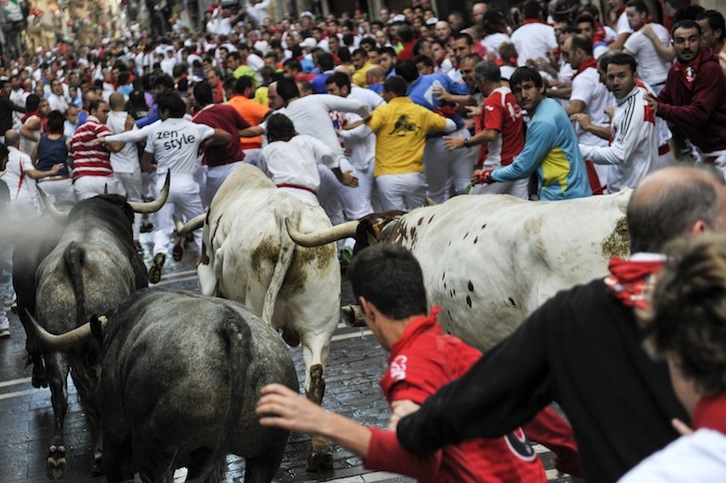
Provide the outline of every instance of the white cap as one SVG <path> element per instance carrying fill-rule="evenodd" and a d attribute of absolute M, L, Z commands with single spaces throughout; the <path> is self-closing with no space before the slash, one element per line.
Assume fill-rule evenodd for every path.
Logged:
<path fill-rule="evenodd" d="M 315 17 L 313 13 L 309 11 L 303 11 L 299 16 L 299 18 L 308 17 L 314 19 Z"/>
<path fill-rule="evenodd" d="M 388 21 L 388 24 L 401 23 L 406 21 L 406 17 L 405 16 L 401 14 L 398 14 L 394 16 Z"/>
<path fill-rule="evenodd" d="M 317 46 L 317 43 L 314 38 L 310 37 L 306 37 L 299 45 L 303 48 L 309 48 L 311 49 Z"/>
<path fill-rule="evenodd" d="M 437 22 L 438 24 L 439 19 L 435 17 L 430 17 L 432 18 L 427 19 L 425 23 L 428 26 L 434 26 Z"/>

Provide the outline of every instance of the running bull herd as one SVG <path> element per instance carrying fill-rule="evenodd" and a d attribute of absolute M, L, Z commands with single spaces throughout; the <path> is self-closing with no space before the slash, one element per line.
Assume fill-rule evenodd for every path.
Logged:
<path fill-rule="evenodd" d="M 178 236 L 203 228 L 203 245 L 198 271 L 201 293 L 148 288 L 147 270 L 132 241 L 133 212 L 153 213 L 162 207 L 168 194 L 169 180 L 155 201 L 135 204 L 118 195 L 101 195 L 78 203 L 66 214 L 46 202 L 46 215 L 17 230 L 0 230 L 15 244 L 13 281 L 21 320 L 27 335 L 26 349 L 33 364 L 32 385 L 50 388 L 55 424 L 46 462 L 47 478 L 63 478 L 68 464 L 62 426 L 67 408 L 67 377 L 70 372 L 89 421 L 94 442 L 93 474 L 105 473 L 109 482 L 130 481 L 138 473 L 142 481 L 171 481 L 175 468 L 186 466 L 190 481 L 219 481 L 224 475 L 226 454 L 244 457 L 246 482 L 270 482 L 276 475 L 289 437 L 285 431 L 259 426 L 254 409 L 261 386 L 275 381 L 297 390 L 299 386 L 288 346 L 301 345 L 306 368 L 304 386 L 307 397 L 321 405 L 325 387 L 323 376 L 333 334 L 341 317 L 341 275 L 334 241 L 354 236 L 358 251 L 373 243 L 388 242 L 407 246 L 421 262 L 431 304 L 442 305 L 440 320 L 447 330 L 480 349 L 486 349 L 511 332 L 529 313 L 558 291 L 606 274 L 609 257 L 627 255 L 628 237 L 624 214 L 630 193 L 555 202 L 526 202 L 502 195 L 462 196 L 408 213 L 394 212 L 379 213 L 333 227 L 320 205 L 279 190 L 254 166 L 242 165 L 227 178 L 204 215 L 177 227 Z M 328 441 L 314 437 L 308 459 L 308 470 L 332 467 L 332 453 Z"/>

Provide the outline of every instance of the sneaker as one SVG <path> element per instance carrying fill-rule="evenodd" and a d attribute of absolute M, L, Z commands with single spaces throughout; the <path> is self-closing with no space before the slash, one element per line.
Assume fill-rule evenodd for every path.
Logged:
<path fill-rule="evenodd" d="M 160 252 L 154 255 L 152 265 L 149 269 L 148 275 L 150 283 L 155 284 L 159 282 L 161 278 L 161 271 L 163 266 L 165 262 L 165 254 Z"/>
<path fill-rule="evenodd" d="M 154 229 L 154 225 L 151 223 L 145 223 L 147 224 L 142 224 L 140 228 L 140 233 L 149 233 L 153 231 Z"/>
<path fill-rule="evenodd" d="M 0 329 L 0 338 L 6 338 L 10 337 L 10 330 L 8 329 Z"/>

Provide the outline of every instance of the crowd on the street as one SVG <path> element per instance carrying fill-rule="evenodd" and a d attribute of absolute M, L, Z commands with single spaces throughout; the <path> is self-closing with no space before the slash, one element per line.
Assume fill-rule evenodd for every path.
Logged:
<path fill-rule="evenodd" d="M 652 172 L 675 163 L 709 165 L 726 175 L 726 29 L 723 13 L 666 0 L 660 13 L 651 11 L 643 0 L 608 0 L 608 16 L 592 4 L 530 0 L 509 12 L 475 0 L 466 12 L 439 19 L 427 0 L 393 11 L 384 8 L 373 18 L 360 11 L 320 19 L 308 11 L 274 22 L 269 13 L 269 1 L 249 1 L 246 9 L 236 10 L 214 5 L 205 14 L 204 33 L 180 27 L 163 37 L 143 35 L 6 58 L 0 67 L 0 193 L 13 215 L 29 218 L 44 210 L 40 189 L 51 203 L 67 206 L 105 192 L 122 194 L 134 201 L 155 197 L 169 173 L 172 182 L 167 203 L 151 220 L 136 216 L 133 234 L 140 252 L 139 233 L 154 230 L 150 282 L 159 282 L 167 256 L 181 257 L 173 242 L 174 214 L 188 221 L 206 210 L 228 174 L 243 162 L 258 165 L 279 188 L 320 203 L 334 225 L 379 211 L 412 209 L 460 195 L 507 194 L 525 200 L 562 200 L 612 193 L 641 186 Z M 448 417 L 458 417 L 504 396 L 496 384 L 476 392 L 462 381 L 418 414 L 420 428 L 406 423 L 398 437 L 407 449 L 426 450 L 471 436 L 494 436 L 483 424 L 447 421 L 441 413 L 447 403 L 458 408 Z M 532 385 L 527 405 L 509 394 L 520 413 L 500 415 L 501 433 L 515 430 L 550 401 L 559 401 L 572 420 L 583 458 L 594 458 L 578 424 L 591 424 L 603 430 L 598 437 L 626 444 L 613 434 L 622 424 L 579 415 L 574 402 L 591 381 L 572 391 L 559 385 L 557 377 L 570 374 L 565 366 L 557 376 L 517 374 Z M 486 355 L 472 373 L 490 380 L 511 351 L 531 356 L 532 367 L 554 371 L 565 362 L 531 352 L 530 342 L 545 343 L 550 336 L 530 323 L 507 345 Z M 649 420 L 655 430 L 651 445 L 622 458 L 614 452 L 583 466 L 590 480 L 618 478 L 653 451 L 674 439 L 674 432 Z M 574 310 L 562 296 L 539 316 L 557 324 L 559 311 Z M 9 269 L 11 248 L 0 248 L 0 271 Z M 642 405 L 642 413 L 678 404 L 670 393 L 666 404 Z M 0 309 L 0 338 L 10 336 L 5 311 Z M 373 303 L 366 314 L 374 317 L 380 294 L 361 295 Z M 341 259 L 347 263 L 352 253 L 346 241 L 339 246 Z M 568 329 L 574 345 L 588 348 L 572 326 Z M 633 246 L 634 251 L 662 251 L 662 239 L 657 246 Z M 647 363 L 640 360 L 638 369 L 643 375 L 655 374 Z M 591 306 L 599 303 L 596 295 L 579 293 Z M 407 316 L 425 316 L 417 306 Z M 650 389 L 665 391 L 665 379 Z M 663 351 L 670 347 L 659 339 L 656 345 Z M 678 230 L 691 230 L 692 219 Z M 202 233 L 195 233 L 198 251 Z M 675 202 L 654 211 L 679 206 Z"/>

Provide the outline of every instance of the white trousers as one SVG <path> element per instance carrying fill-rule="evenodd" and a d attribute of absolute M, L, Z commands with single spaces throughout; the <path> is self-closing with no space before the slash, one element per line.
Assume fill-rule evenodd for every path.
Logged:
<path fill-rule="evenodd" d="M 125 173 L 114 172 L 114 175 L 122 187 L 128 200 L 138 202 L 142 201 L 142 180 L 141 171 Z M 143 215 L 139 213 L 135 213 L 133 227 L 133 240 L 139 240 L 141 220 Z"/>
<path fill-rule="evenodd" d="M 38 186 L 47 196 L 50 201 L 55 204 L 75 204 L 77 201 L 73 186 L 72 180 L 69 178 L 65 178 L 47 179 L 38 180 Z"/>
<path fill-rule="evenodd" d="M 120 184 L 113 175 L 111 176 L 83 176 L 77 179 L 73 183 L 73 188 L 77 198 L 79 201 L 103 194 L 106 188 L 109 194 L 123 194 L 122 188 Z"/>
<path fill-rule="evenodd" d="M 168 199 L 162 208 L 156 213 L 156 229 L 154 233 L 154 248 L 153 253 L 163 253 L 168 254 L 172 233 L 175 229 L 172 216 L 174 214 L 187 221 L 204 212 L 199 191 L 199 187 L 192 174 L 172 174 Z M 197 246 L 197 255 L 201 254 L 202 230 L 196 230 L 193 235 Z M 163 187 L 165 176 L 159 175 L 157 179 L 157 193 Z"/>
<path fill-rule="evenodd" d="M 321 204 L 328 214 L 334 224 L 336 224 L 334 218 L 340 218 L 341 216 L 348 220 L 355 220 L 373 212 L 370 200 L 370 194 L 366 197 L 360 186 L 354 188 L 341 184 L 331 170 L 324 166 L 319 165 L 320 182 L 320 187 L 318 191 L 318 198 Z M 353 171 L 353 175 L 361 179 L 361 177 L 346 158 L 340 158 L 340 168 L 342 172 Z M 342 215 L 339 213 L 342 208 Z M 338 203 L 335 202 L 337 197 Z"/>
<path fill-rule="evenodd" d="M 465 148 L 449 151 L 443 147 L 443 137 L 427 139 L 424 154 L 423 160 L 428 188 L 428 194 L 436 203 L 441 204 L 451 197 L 453 191 L 454 195 L 464 194 L 469 183 L 476 160 L 478 148 Z M 450 134 L 452 136 L 469 136 L 468 130 L 463 129 Z"/>
<path fill-rule="evenodd" d="M 209 206 L 219 188 L 229 174 L 240 165 L 244 163 L 244 161 L 239 161 L 221 166 L 207 168 L 206 183 L 202 195 L 202 199 L 204 206 Z"/>
<path fill-rule="evenodd" d="M 422 173 L 406 173 L 402 174 L 396 174 L 382 175 L 375 177 L 382 209 L 385 211 L 393 210 L 410 211 L 414 209 L 425 205 L 425 198 L 427 189 L 426 176 Z"/>

